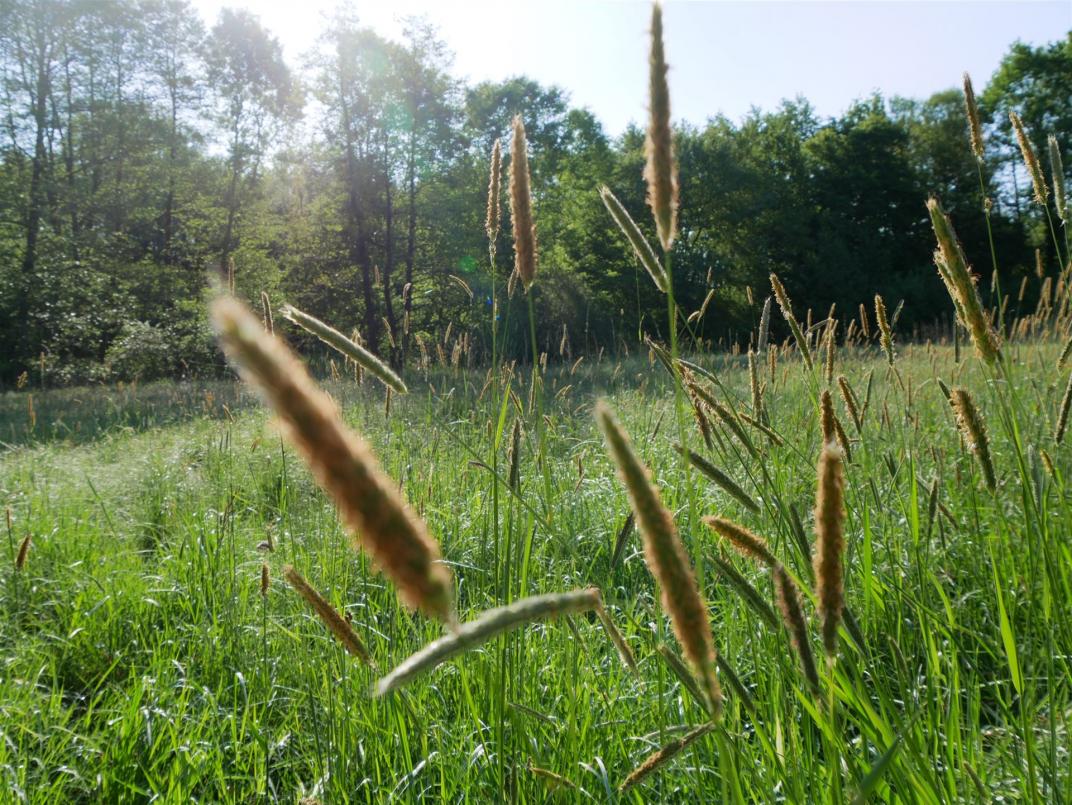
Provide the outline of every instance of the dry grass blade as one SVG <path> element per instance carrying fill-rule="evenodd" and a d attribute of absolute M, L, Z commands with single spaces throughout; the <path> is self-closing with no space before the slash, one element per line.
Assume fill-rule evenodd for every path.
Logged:
<path fill-rule="evenodd" d="M 711 714 L 717 717 L 721 706 L 721 692 L 715 670 L 715 649 L 706 607 L 671 515 L 664 505 L 647 469 L 636 455 L 628 438 L 606 403 L 600 401 L 596 407 L 596 417 L 629 497 L 643 541 L 646 563 L 660 585 L 663 609 L 670 615 L 676 636 L 686 657 L 702 683 L 709 701 Z"/>
<path fill-rule="evenodd" d="M 375 668 L 376 664 L 364 644 L 350 625 L 327 600 L 320 595 L 293 566 L 286 565 L 283 572 L 286 580 L 313 609 L 321 620 L 343 646 L 346 651 L 371 667 Z M 262 570 L 262 586 L 265 577 Z"/>
<path fill-rule="evenodd" d="M 754 513 L 759 513 L 759 504 L 743 490 L 733 479 L 702 456 L 679 445 L 675 445 L 676 449 L 695 467 L 706 477 L 721 488 L 748 510 Z"/>
<path fill-rule="evenodd" d="M 629 537 L 634 529 L 635 519 L 635 515 L 631 509 L 618 533 L 615 543 L 609 567 L 613 570 L 617 566 L 620 561 Z"/>
<path fill-rule="evenodd" d="M 374 354 L 322 321 L 287 304 L 281 311 L 286 319 L 299 326 L 359 365 L 363 369 L 379 379 L 388 387 L 400 393 L 407 393 L 408 389 L 400 377 L 386 364 Z"/>
<path fill-rule="evenodd" d="M 596 587 L 568 592 L 527 597 L 505 606 L 485 611 L 475 620 L 464 623 L 454 633 L 431 642 L 402 662 L 376 683 L 374 695 L 382 696 L 408 683 L 418 676 L 433 669 L 448 659 L 477 647 L 503 632 L 517 628 L 531 621 L 595 609 L 601 605 L 600 594 Z"/>
<path fill-rule="evenodd" d="M 747 579 L 722 556 L 714 555 L 712 559 L 719 573 L 737 592 L 745 603 L 772 629 L 778 630 L 779 620 L 770 604 L 761 596 Z"/>
<path fill-rule="evenodd" d="M 753 417 L 741 412 L 737 412 L 737 415 L 741 420 L 760 432 L 773 444 L 777 446 L 781 446 L 785 443 L 782 437 L 771 428 Z"/>
<path fill-rule="evenodd" d="M 818 675 L 808 635 L 807 625 L 798 588 L 784 567 L 779 566 L 774 572 L 776 596 L 777 603 L 794 649 L 797 655 L 806 681 L 816 701 L 821 701 Z"/>
<path fill-rule="evenodd" d="M 601 602 L 595 610 L 608 637 L 615 647 L 624 666 L 635 673 L 637 669 L 635 658 L 631 649 Z"/>
<path fill-rule="evenodd" d="M 711 723 L 705 723 L 692 730 L 681 738 L 672 740 L 657 751 L 651 754 L 629 774 L 619 787 L 619 791 L 624 793 L 644 780 L 648 776 L 664 766 L 694 742 L 715 729 L 715 725 Z"/>
<path fill-rule="evenodd" d="M 348 530 L 381 570 L 392 579 L 405 602 L 449 624 L 455 623 L 451 573 L 440 561 L 439 547 L 423 522 L 402 499 L 394 482 L 384 474 L 366 443 L 344 425 L 334 401 L 314 384 L 303 365 L 281 341 L 267 333 L 244 305 L 229 297 L 221 297 L 212 304 L 212 317 L 225 351 L 247 380 L 259 387 L 279 416 L 287 436 L 296 445 L 320 485 L 331 495 Z"/>
<path fill-rule="evenodd" d="M 270 334 L 274 334 L 274 321 L 270 299 L 266 291 L 262 291 L 260 295 L 262 307 L 262 322 L 264 327 Z"/>
<path fill-rule="evenodd" d="M 697 684 L 694 676 L 676 653 L 666 644 L 660 644 L 657 649 L 669 668 L 695 703 L 703 710 L 707 711 L 707 699 Z"/>

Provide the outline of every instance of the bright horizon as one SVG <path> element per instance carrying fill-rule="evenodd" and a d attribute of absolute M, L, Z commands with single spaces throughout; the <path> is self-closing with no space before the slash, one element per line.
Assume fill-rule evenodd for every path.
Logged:
<path fill-rule="evenodd" d="M 772 110 L 784 99 L 804 96 L 822 118 L 840 115 L 853 101 L 876 93 L 918 98 L 958 85 L 963 71 L 970 72 L 978 90 L 985 86 L 1014 40 L 1037 46 L 1063 38 L 1072 27 L 1072 4 L 1063 0 L 928 2 L 885 0 L 881 2 L 710 2 L 671 0 L 663 5 L 674 119 L 698 125 L 721 113 L 737 121 L 753 107 Z M 359 20 L 392 40 L 400 37 L 403 17 L 426 16 L 455 56 L 452 73 L 473 83 L 522 75 L 567 90 L 573 105 L 590 108 L 611 135 L 620 134 L 630 122 L 642 122 L 645 114 L 647 31 L 651 4 L 645 0 L 438 0 L 394 0 L 388 3 L 354 3 Z M 223 7 L 245 8 L 255 13 L 282 45 L 289 64 L 299 67 L 338 4 L 337 0 L 306 0 L 299 4 L 283 4 L 269 0 L 191 0 L 210 27 Z"/>

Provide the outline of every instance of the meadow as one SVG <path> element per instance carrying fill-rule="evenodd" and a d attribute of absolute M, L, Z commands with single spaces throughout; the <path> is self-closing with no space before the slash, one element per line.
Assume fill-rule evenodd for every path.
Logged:
<path fill-rule="evenodd" d="M 771 435 L 713 421 L 710 450 L 690 421 L 686 443 L 731 477 L 745 496 L 741 501 L 680 461 L 669 375 L 653 355 L 549 368 L 543 448 L 528 424 L 525 374 L 514 375 L 505 408 L 476 370 L 433 368 L 385 410 L 383 392 L 369 381 L 326 384 L 434 533 L 455 576 L 460 618 L 527 595 L 596 585 L 636 659 L 635 673 L 622 664 L 595 617 L 583 614 L 528 626 L 447 663 L 385 699 L 369 696 L 378 673 L 347 653 L 279 575 L 291 563 L 349 619 L 382 672 L 442 632 L 431 620 L 408 612 L 362 554 L 350 550 L 331 503 L 249 393 L 236 387 L 80 390 L 87 419 L 55 430 L 41 413 L 27 434 L 26 392 L 4 396 L 3 432 L 25 435 L 0 457 L 0 482 L 12 555 L 2 574 L 1 788 L 13 799 L 32 801 L 250 801 L 268 793 L 287 802 L 306 795 L 328 802 L 438 799 L 454 801 L 681 801 L 699 792 L 724 801 L 817 801 L 866 795 L 881 801 L 1065 801 L 1072 793 L 1068 753 L 1070 620 L 1068 453 L 1052 439 L 1064 377 L 1055 369 L 1060 346 L 1040 340 L 1007 347 L 1010 376 L 1001 380 L 950 346 L 905 346 L 890 369 L 875 345 L 840 349 L 834 365 L 866 406 L 858 434 L 838 396 L 838 416 L 852 433 L 846 465 L 845 594 L 862 642 L 841 629 L 841 658 L 821 680 L 833 708 L 809 691 L 786 631 L 770 612 L 771 574 L 723 546 L 698 517 L 717 513 L 753 529 L 808 590 L 816 459 L 821 443 L 817 380 L 791 351 L 764 369 L 763 411 Z M 609 399 L 654 475 L 693 559 L 719 653 L 744 689 L 727 684 L 720 726 L 627 795 L 616 788 L 643 757 L 707 715 L 658 649 L 675 650 L 635 533 L 623 529 L 630 508 L 591 418 L 595 398 Z M 989 492 L 938 381 L 970 388 L 986 420 L 997 488 Z M 742 356 L 698 357 L 718 380 L 720 399 L 741 412 L 750 410 L 750 378 Z M 522 421 L 516 495 L 505 477 L 514 420 Z M 499 440 L 499 528 L 492 521 L 491 437 Z M 131 411 L 147 398 L 165 419 L 139 426 Z M 35 394 L 43 412 L 72 393 Z M 12 570 L 25 535 L 33 539 L 21 571 Z M 758 593 L 757 602 L 743 598 L 734 571 Z M 228 398 L 236 410 L 206 407 L 205 398 Z M 266 595 L 260 593 L 262 562 L 271 572 Z M 64 437 L 92 428 L 92 440 Z"/>
<path fill-rule="evenodd" d="M 1055 137 L 1049 140 L 1055 220 L 1046 179 L 1017 114 L 1010 115 L 1059 269 L 1023 275 L 1017 296 L 1001 292 L 997 262 L 985 299 L 945 211 L 933 197 L 925 205 L 938 247 L 933 259 L 954 316 L 909 340 L 879 294 L 857 310 L 801 315 L 775 272 L 770 295 L 746 288 L 752 332 L 715 350 L 695 332 L 715 291 L 693 312 L 677 306 L 672 268 L 679 198 L 659 4 L 652 11 L 646 180 L 656 248 L 607 186 L 599 190 L 605 208 L 666 303 L 666 338 L 573 357 L 564 332 L 557 356 L 540 350 L 534 300 L 541 280 L 524 119 L 513 118 L 507 190 L 499 140 L 492 147 L 486 226 L 490 266 L 495 267 L 503 196 L 509 196 L 515 270 L 505 290 L 491 281 L 488 327 L 413 336 L 421 358 L 404 370 L 375 356 L 376 348 L 262 292 L 257 315 L 237 291 L 233 261 L 210 290 L 209 316 L 220 347 L 242 378 L 45 390 L 25 372 L 0 399 L 0 497 L 9 554 L 0 575 L 0 799 L 16 802 L 688 802 L 1070 802 L 1069 722 L 1072 718 L 1072 501 L 1064 479 L 1072 467 L 1065 439 L 1072 400 L 1072 281 L 1063 170 Z M 509 354 L 496 313 L 516 293 L 528 308 L 527 364 Z M 966 123 L 983 190 L 982 135 L 970 80 L 965 76 Z"/>

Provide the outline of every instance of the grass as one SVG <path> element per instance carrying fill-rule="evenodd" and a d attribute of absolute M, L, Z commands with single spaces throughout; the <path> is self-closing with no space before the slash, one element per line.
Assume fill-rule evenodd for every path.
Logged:
<path fill-rule="evenodd" d="M 281 577 L 290 563 L 349 618 L 383 672 L 443 633 L 438 623 L 403 610 L 389 584 L 349 547 L 332 507 L 249 393 L 225 382 L 211 386 L 212 407 L 198 385 L 34 392 L 36 424 L 28 428 L 26 392 L 1 399 L 0 503 L 12 512 L 11 555 L 0 574 L 0 790 L 25 801 L 236 801 L 313 796 L 323 801 L 688 801 L 850 801 L 858 795 L 889 802 L 1072 801 L 1069 749 L 1072 568 L 1068 447 L 1054 445 L 1054 424 L 1067 377 L 1055 369 L 1058 343 L 1007 344 L 1008 378 L 999 380 L 974 357 L 955 364 L 952 348 L 899 345 L 895 376 L 875 347 L 838 350 L 838 366 L 862 401 L 869 369 L 875 378 L 859 436 L 836 391 L 834 407 L 854 441 L 846 472 L 846 596 L 864 645 L 840 631 L 840 662 L 821 671 L 824 701 L 813 699 L 784 629 L 771 627 L 721 574 L 718 561 L 728 561 L 769 603 L 774 601 L 771 575 L 751 561 L 723 551 L 701 516 L 724 516 L 761 534 L 805 591 L 805 611 L 813 618 L 809 555 L 819 438 L 818 383 L 794 353 L 780 358 L 772 380 L 764 365 L 766 421 L 784 443 L 748 429 L 749 449 L 718 419 L 712 450 L 690 426 L 687 445 L 730 476 L 759 506 L 755 512 L 696 472 L 688 483 L 676 440 L 674 396 L 663 366 L 638 359 L 550 369 L 545 379 L 543 438 L 525 419 L 518 495 L 501 485 L 493 508 L 489 447 L 501 431 L 499 469 L 505 475 L 513 419 L 525 414 L 484 391 L 484 376 L 444 370 L 406 377 L 412 393 L 394 397 L 386 419 L 380 387 L 327 384 L 439 541 L 455 575 L 461 619 L 518 598 L 596 585 L 637 659 L 636 674 L 623 665 L 594 612 L 534 624 L 444 664 L 388 697 L 370 697 L 377 673 L 346 653 Z M 729 684 L 722 723 L 625 795 L 616 789 L 645 757 L 708 718 L 658 650 L 671 639 L 634 532 L 616 565 L 610 562 L 628 507 L 590 413 L 596 397 L 607 396 L 661 488 L 699 572 L 719 653 L 749 693 L 747 701 Z M 969 389 L 986 421 L 999 488 L 989 493 L 936 379 Z M 743 359 L 726 355 L 700 360 L 717 371 L 719 400 L 750 412 L 750 381 Z M 26 533 L 34 538 L 25 569 L 13 571 L 15 551 Z M 528 373 L 518 371 L 511 388 L 527 400 Z M 267 597 L 258 590 L 264 560 L 273 574 Z M 818 624 L 808 624 L 818 657 Z"/>

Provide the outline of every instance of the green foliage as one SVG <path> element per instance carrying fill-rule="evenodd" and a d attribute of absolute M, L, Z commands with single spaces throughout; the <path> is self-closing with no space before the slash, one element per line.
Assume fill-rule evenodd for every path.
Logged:
<path fill-rule="evenodd" d="M 0 383 L 9 384 L 44 357 L 47 383 L 105 380 L 119 363 L 105 360 L 114 341 L 142 323 L 166 335 L 173 348 L 169 372 L 215 374 L 223 364 L 205 338 L 200 308 L 207 280 L 234 260 L 236 293 L 254 302 L 266 291 L 277 306 L 287 300 L 363 340 L 396 366 L 414 365 L 417 333 L 429 344 L 451 332 L 470 337 L 472 361 L 486 360 L 491 341 L 485 308 L 496 290 L 507 356 L 529 360 L 526 303 L 503 295 L 512 262 L 507 204 L 492 269 L 482 227 L 490 145 L 507 134 L 512 115 L 523 115 L 530 144 L 541 275 L 535 289 L 539 349 L 557 359 L 564 325 L 575 353 L 632 350 L 646 333 L 666 340 L 664 305 L 598 199 L 598 187 L 606 183 L 653 240 L 641 176 L 643 133 L 635 127 L 612 139 L 588 110 L 574 108 L 565 90 L 520 77 L 468 86 L 451 77 L 451 55 L 429 25 L 411 20 L 397 42 L 383 38 L 343 11 L 326 26 L 318 51 L 300 74 L 284 61 L 279 43 L 247 12 L 227 10 L 206 30 L 187 0 L 108 0 L 92 3 L 10 0 L 0 6 L 0 69 L 4 134 L 0 145 Z M 801 308 L 823 316 L 833 302 L 845 313 L 879 292 L 895 307 L 904 300 L 903 330 L 929 326 L 944 315 L 922 200 L 937 193 L 957 225 L 986 295 L 992 283 L 983 196 L 994 200 L 989 223 L 1006 291 L 1033 272 L 1036 246 L 1050 272 L 1059 265 L 1043 215 L 1028 202 L 1018 153 L 1007 132 L 1007 111 L 1018 109 L 1041 154 L 1048 132 L 1068 132 L 1070 39 L 1037 48 L 1016 44 L 980 98 L 989 123 L 982 185 L 968 149 L 959 90 L 944 91 L 926 100 L 862 99 L 836 119 L 820 120 L 803 98 L 732 121 L 722 118 L 678 130 L 682 235 L 673 252 L 675 296 L 685 317 L 715 296 L 684 337 L 711 344 L 739 341 L 758 316 L 770 271 L 778 273 Z M 307 98 L 317 103 L 299 127 Z"/>

